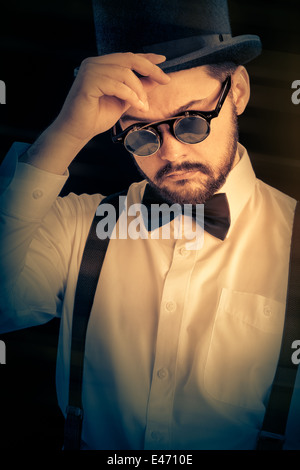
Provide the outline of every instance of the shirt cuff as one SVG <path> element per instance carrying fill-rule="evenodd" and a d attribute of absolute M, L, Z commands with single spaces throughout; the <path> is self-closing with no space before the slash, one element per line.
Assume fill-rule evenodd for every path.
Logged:
<path fill-rule="evenodd" d="M 58 175 L 44 171 L 24 162 L 18 162 L 18 157 L 24 153 L 30 145 L 26 144 L 14 143 L 1 165 L 0 174 L 0 204 L 2 213 L 24 219 L 30 219 L 35 220 L 43 218 L 51 207 L 58 196 L 69 175 L 68 171 L 63 175 Z"/>

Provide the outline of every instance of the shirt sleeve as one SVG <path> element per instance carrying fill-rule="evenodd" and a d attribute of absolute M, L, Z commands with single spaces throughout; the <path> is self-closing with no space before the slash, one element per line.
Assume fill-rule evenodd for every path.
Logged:
<path fill-rule="evenodd" d="M 8 214 L 10 213 L 16 216 L 32 217 L 37 219 L 43 216 L 52 205 L 69 176 L 68 171 L 63 175 L 56 175 L 37 168 L 29 164 L 18 161 L 18 158 L 29 148 L 29 144 L 14 143 L 2 163 L 0 169 L 0 202 L 2 211 Z"/>
<path fill-rule="evenodd" d="M 43 323 L 60 314 L 61 299 L 67 274 L 67 268 L 70 250 L 74 215 L 67 199 L 57 198 L 68 177 L 67 173 L 62 176 L 49 173 L 22 162 L 18 162 L 18 157 L 28 149 L 28 144 L 14 144 L 3 161 L 0 170 L 0 291 L 1 310 L 0 315 L 0 332 L 6 332 Z"/>
<path fill-rule="evenodd" d="M 30 144 L 25 143 L 15 142 L 11 147 L 8 152 L 1 164 L 0 169 L 0 196 L 6 188 L 7 188 L 14 176 L 19 156 L 20 157 L 23 153 L 25 153 L 30 146 Z"/>

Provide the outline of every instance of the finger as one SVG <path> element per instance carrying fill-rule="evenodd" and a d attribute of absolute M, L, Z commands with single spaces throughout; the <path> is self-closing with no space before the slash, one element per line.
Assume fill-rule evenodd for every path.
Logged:
<path fill-rule="evenodd" d="M 139 53 L 136 55 L 141 56 L 149 60 L 153 63 L 155 64 L 159 64 L 165 62 L 166 60 L 166 56 L 154 53 Z"/>
<path fill-rule="evenodd" d="M 131 60 L 131 68 L 135 71 L 142 76 L 151 78 L 160 84 L 168 84 L 171 78 L 156 65 L 165 61 L 165 56 L 158 55 L 154 54 L 136 54 L 128 58 Z"/>
<path fill-rule="evenodd" d="M 141 110 L 145 110 L 146 104 L 141 101 L 139 97 L 134 90 L 126 85 L 126 84 L 112 78 L 103 76 L 97 87 L 98 89 L 97 95 L 108 96 L 113 96 L 127 103 L 131 106 L 137 109 Z"/>
<path fill-rule="evenodd" d="M 151 78 L 161 84 L 166 84 L 170 82 L 170 77 L 162 71 L 159 67 L 146 57 L 147 55 L 128 53 L 117 53 L 104 56 L 94 57 L 96 58 L 87 59 L 87 61 L 91 61 L 91 63 L 107 65 L 111 64 L 129 68 L 134 71 L 143 76 L 147 76 Z M 160 62 L 164 60 L 164 56 L 155 55 Z M 155 54 L 148 54 L 154 60 Z"/>
<path fill-rule="evenodd" d="M 133 90 L 142 102 L 147 103 L 147 94 L 145 90 L 142 82 L 135 74 L 131 69 L 118 66 L 114 65 L 115 66 L 102 66 L 101 70 L 101 74 L 104 76 L 110 77 L 115 80 L 119 81 L 123 83 Z"/>
<path fill-rule="evenodd" d="M 148 108 L 147 94 L 141 81 L 131 69 L 119 66 L 120 65 L 107 65 L 95 63 L 90 61 L 85 65 L 85 69 L 78 78 L 82 77 L 82 82 L 81 87 L 90 90 L 88 94 L 94 98 L 98 98 L 102 95 L 108 94 L 110 97 L 112 88 L 109 84 L 110 79 L 113 84 L 113 89 L 117 91 L 117 83 L 120 83 L 121 90 L 125 90 L 122 84 L 124 84 L 133 91 L 141 103 L 135 102 L 135 106 L 146 111 Z M 121 99 L 125 99 L 122 95 Z M 131 98 L 134 96 L 132 93 Z"/>
<path fill-rule="evenodd" d="M 107 63 L 123 65 L 124 66 L 128 64 L 128 58 L 129 62 L 135 57 L 140 58 L 138 57 L 145 58 L 155 64 L 163 63 L 167 59 L 164 55 L 153 53 L 135 53 L 128 52 L 126 53 L 116 53 L 99 56 L 90 57 L 86 59 L 84 59 L 82 63 L 92 60 L 103 64 Z"/>

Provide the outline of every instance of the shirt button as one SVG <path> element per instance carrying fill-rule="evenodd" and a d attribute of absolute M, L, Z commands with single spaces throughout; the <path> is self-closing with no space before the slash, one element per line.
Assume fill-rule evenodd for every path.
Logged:
<path fill-rule="evenodd" d="M 163 368 L 162 368 L 158 370 L 157 373 L 158 378 L 163 380 L 164 379 L 167 377 L 168 373 L 167 369 Z"/>
<path fill-rule="evenodd" d="M 174 301 L 170 301 L 166 303 L 166 307 L 165 307 L 168 312 L 174 312 L 176 309 L 176 303 Z"/>
<path fill-rule="evenodd" d="M 160 432 L 156 431 L 152 431 L 151 433 L 151 437 L 155 442 L 156 440 L 156 442 L 160 440 L 162 436 Z"/>
<path fill-rule="evenodd" d="M 33 191 L 32 195 L 34 199 L 38 199 L 42 197 L 43 195 L 43 191 L 38 189 L 34 191 Z"/>
<path fill-rule="evenodd" d="M 263 312 L 265 316 L 270 317 L 272 313 L 271 307 L 268 305 L 267 304 L 264 308 Z"/>
<path fill-rule="evenodd" d="M 180 256 L 183 256 L 184 257 L 188 255 L 188 251 L 185 247 L 181 247 L 178 251 Z"/>

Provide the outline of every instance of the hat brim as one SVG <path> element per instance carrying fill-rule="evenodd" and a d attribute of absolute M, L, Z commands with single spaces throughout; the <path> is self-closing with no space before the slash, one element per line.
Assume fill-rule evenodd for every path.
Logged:
<path fill-rule="evenodd" d="M 164 62 L 158 66 L 166 73 L 169 73 L 209 64 L 213 64 L 230 61 L 239 65 L 243 65 L 257 57 L 262 52 L 262 45 L 259 37 L 254 35 L 245 35 L 234 37 L 221 43 L 214 47 L 205 47 L 201 49 Z"/>

